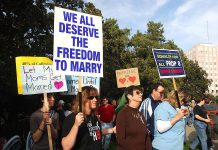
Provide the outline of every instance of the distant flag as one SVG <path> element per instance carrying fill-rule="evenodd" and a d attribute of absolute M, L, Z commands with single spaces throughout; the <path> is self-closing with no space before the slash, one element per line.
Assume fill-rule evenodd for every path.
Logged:
<path fill-rule="evenodd" d="M 125 106 L 127 100 L 126 99 L 125 94 L 123 94 L 119 103 L 116 109 L 115 110 L 116 114 L 117 113 Z"/>

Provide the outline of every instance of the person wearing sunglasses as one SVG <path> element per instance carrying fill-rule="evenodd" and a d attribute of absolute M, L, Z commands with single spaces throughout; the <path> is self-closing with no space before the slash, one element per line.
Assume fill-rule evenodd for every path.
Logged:
<path fill-rule="evenodd" d="M 148 130 L 150 134 L 150 138 L 152 142 L 154 138 L 154 111 L 159 104 L 163 101 L 164 97 L 164 87 L 162 83 L 156 83 L 152 85 L 152 91 L 150 95 L 144 100 L 143 101 L 139 109 L 140 113 L 141 111 L 145 117 L 147 123 L 146 125 Z"/>
<path fill-rule="evenodd" d="M 79 112 L 79 94 L 77 94 L 76 98 L 73 102 L 72 109 L 73 107 L 73 113 L 72 113 L 64 120 L 62 134 L 62 146 L 64 150 L 68 150 L 72 149 L 76 150 L 80 149 L 89 150 L 102 150 L 102 134 L 108 134 L 115 133 L 115 128 L 110 128 L 102 130 L 101 127 L 101 123 L 99 122 L 95 112 L 97 106 L 98 100 L 98 93 L 97 89 L 91 86 L 86 86 L 82 88 L 82 112 Z"/>
<path fill-rule="evenodd" d="M 117 116 L 116 123 L 117 146 L 116 149 L 119 150 L 151 150 L 151 146 L 150 137 L 147 132 L 146 123 L 144 115 L 140 112 L 139 112 L 138 108 L 140 105 L 142 101 L 143 90 L 141 87 L 137 86 L 131 86 L 126 88 L 125 93 L 124 93 L 128 103 L 124 108 L 119 111 Z"/>
<path fill-rule="evenodd" d="M 113 126 L 113 122 L 115 121 L 116 113 L 115 115 L 115 110 L 111 104 L 109 104 L 109 99 L 106 97 L 104 97 L 102 101 L 102 105 L 100 105 L 97 111 L 97 113 L 99 120 L 101 123 L 102 129 L 108 128 L 112 128 Z M 110 143 L 111 139 L 111 134 L 108 134 L 103 136 L 103 148 L 104 150 L 108 150 L 109 148 Z"/>

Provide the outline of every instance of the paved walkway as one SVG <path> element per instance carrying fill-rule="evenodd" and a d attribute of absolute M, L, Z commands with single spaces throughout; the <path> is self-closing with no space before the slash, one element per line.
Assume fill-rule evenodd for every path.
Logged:
<path fill-rule="evenodd" d="M 188 127 L 190 126 L 186 126 L 186 136 L 187 140 L 192 141 L 196 134 L 195 130 L 193 126 L 192 124 L 192 126 Z M 215 148 L 213 149 L 218 150 L 218 135 L 215 134 L 214 138 L 212 138 L 213 142 L 213 143 L 215 147 Z"/>

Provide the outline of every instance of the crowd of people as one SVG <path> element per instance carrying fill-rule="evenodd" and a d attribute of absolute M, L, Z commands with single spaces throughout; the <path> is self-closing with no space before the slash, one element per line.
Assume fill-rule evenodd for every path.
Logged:
<path fill-rule="evenodd" d="M 195 139 L 191 143 L 189 149 L 194 150 L 199 144 L 202 150 L 208 150 L 210 145 L 208 145 L 208 125 L 211 120 L 204 108 L 205 102 L 208 103 L 208 99 L 202 98 L 190 101 L 187 97 L 187 94 L 182 91 L 175 91 L 173 90 L 168 93 L 165 92 L 164 84 L 157 83 L 152 86 L 151 94 L 147 98 L 143 100 L 143 88 L 139 86 L 130 86 L 125 89 L 124 93 L 126 101 L 125 105 L 117 114 L 115 110 L 118 103 L 115 99 L 111 100 L 107 97 L 99 98 L 99 94 L 97 89 L 91 86 L 86 86 L 82 88 L 82 108 L 79 109 L 80 98 L 79 93 L 72 102 L 72 104 L 67 104 L 62 100 L 58 100 L 58 107 L 54 110 L 55 100 L 53 94 L 48 94 L 48 101 L 49 111 L 45 108 L 43 96 L 41 99 L 42 105 L 37 111 L 33 112 L 30 118 L 30 130 L 33 142 L 32 149 L 35 150 L 49 150 L 49 133 L 48 128 L 49 126 L 52 145 L 54 150 L 58 149 L 71 150 L 69 149 L 80 150 L 109 150 L 111 141 L 114 142 L 117 150 L 176 150 L 183 150 L 186 142 L 186 125 L 190 125 L 193 124 L 197 134 Z"/>

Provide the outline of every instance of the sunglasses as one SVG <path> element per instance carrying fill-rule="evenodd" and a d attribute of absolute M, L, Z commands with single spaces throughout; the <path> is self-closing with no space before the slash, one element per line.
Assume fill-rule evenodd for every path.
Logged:
<path fill-rule="evenodd" d="M 92 100 L 95 98 L 98 100 L 98 96 L 90 96 L 88 97 L 87 98 L 87 99 Z"/>
<path fill-rule="evenodd" d="M 137 96 L 138 95 L 143 94 L 141 91 L 136 91 Z"/>

